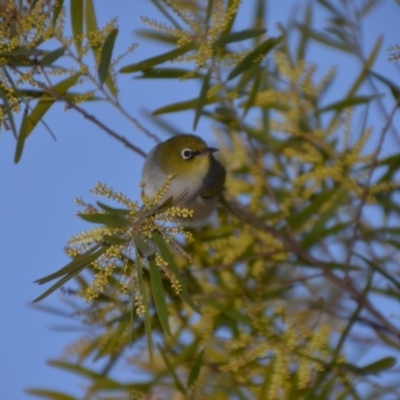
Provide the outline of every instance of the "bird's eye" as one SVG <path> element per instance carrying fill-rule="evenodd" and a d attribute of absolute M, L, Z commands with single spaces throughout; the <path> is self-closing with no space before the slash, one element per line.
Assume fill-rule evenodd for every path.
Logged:
<path fill-rule="evenodd" d="M 193 154 L 192 150 L 188 149 L 183 149 L 181 153 L 182 158 L 185 160 L 187 160 L 191 158 Z"/>

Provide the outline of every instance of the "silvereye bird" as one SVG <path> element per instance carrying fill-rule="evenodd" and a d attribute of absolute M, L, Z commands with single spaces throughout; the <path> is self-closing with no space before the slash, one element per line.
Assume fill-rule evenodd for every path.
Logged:
<path fill-rule="evenodd" d="M 219 149 L 208 147 L 203 138 L 190 134 L 179 134 L 155 146 L 149 153 L 145 161 L 142 171 L 142 180 L 145 184 L 145 195 L 152 196 L 165 184 L 168 176 L 174 176 L 165 195 L 160 199 L 159 204 L 172 196 L 174 200 L 174 206 L 193 210 L 193 219 L 183 222 L 184 225 L 197 225 L 204 221 L 211 214 L 214 209 L 225 182 L 226 174 L 225 168 L 212 155 Z"/>

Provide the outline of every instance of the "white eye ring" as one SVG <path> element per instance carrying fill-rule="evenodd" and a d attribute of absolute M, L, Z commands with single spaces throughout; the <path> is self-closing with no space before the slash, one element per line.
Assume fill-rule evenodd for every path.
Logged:
<path fill-rule="evenodd" d="M 188 159 L 192 158 L 193 154 L 192 150 L 187 148 L 186 148 L 181 151 L 181 155 L 184 160 L 188 160 Z"/>

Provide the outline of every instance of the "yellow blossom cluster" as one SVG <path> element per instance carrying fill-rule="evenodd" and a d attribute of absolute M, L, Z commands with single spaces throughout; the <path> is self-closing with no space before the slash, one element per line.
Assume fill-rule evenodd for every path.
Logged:
<path fill-rule="evenodd" d="M 96 206 L 86 203 L 80 198 L 76 199 L 76 203 L 85 209 L 79 215 L 90 221 L 102 224 L 90 230 L 79 233 L 70 239 L 66 251 L 73 258 L 85 255 L 95 258 L 89 263 L 94 278 L 83 294 L 86 301 L 91 301 L 98 297 L 101 293 L 105 293 L 112 277 L 118 276 L 121 295 L 129 294 L 133 296 L 136 312 L 140 317 L 145 311 L 144 299 L 138 288 L 138 271 L 134 263 L 143 263 L 143 257 L 149 257 L 154 254 L 156 264 L 168 278 L 175 293 L 179 294 L 182 289 L 177 277 L 170 270 L 167 262 L 157 253 L 151 241 L 153 233 L 157 231 L 162 234 L 166 243 L 170 243 L 183 257 L 190 259 L 190 257 L 173 238 L 180 234 L 188 240 L 192 240 L 192 235 L 184 231 L 179 220 L 192 217 L 192 211 L 173 207 L 169 204 L 160 206 L 159 202 L 166 191 L 173 177 L 170 177 L 160 190 L 151 198 L 142 193 L 144 206 L 141 207 L 124 195 L 101 183 L 96 184 L 95 188 L 91 190 L 92 194 L 112 199 L 126 208 L 116 208 L 98 202 Z M 131 261 L 136 258 L 136 262 Z"/>
<path fill-rule="evenodd" d="M 247 51 L 235 52 L 218 52 L 215 44 L 222 32 L 226 30 L 235 16 L 240 5 L 240 0 L 236 0 L 230 1 L 228 7 L 225 1 L 221 0 L 217 0 L 213 2 L 213 9 L 210 15 L 210 21 L 206 25 L 189 12 L 186 12 L 184 8 L 172 1 L 164 0 L 164 2 L 177 16 L 182 21 L 188 26 L 187 30 L 168 26 L 151 18 L 142 17 L 142 21 L 152 28 L 158 30 L 175 38 L 178 46 L 182 46 L 191 43 L 197 43 L 197 48 L 193 51 L 177 58 L 177 61 L 188 62 L 194 62 L 198 69 L 206 67 L 210 67 L 210 63 L 218 60 L 224 66 L 231 66 L 235 64 L 247 54 Z M 213 91 L 217 91 L 218 87 L 217 85 Z M 209 93 L 209 98 L 213 95 Z M 190 72 L 187 77 L 191 76 Z"/>
<path fill-rule="evenodd" d="M 226 343 L 226 347 L 231 355 L 228 362 L 220 368 L 223 372 L 233 373 L 237 379 L 246 375 L 246 382 L 259 375 L 265 375 L 268 371 L 270 382 L 268 386 L 255 389 L 254 393 L 260 398 L 277 399 L 287 398 L 292 386 L 293 381 L 296 381 L 298 389 L 303 389 L 312 383 L 317 373 L 322 370 L 329 362 L 329 345 L 331 338 L 329 325 L 322 325 L 313 330 L 303 325 L 301 314 L 292 317 L 281 332 L 272 321 L 261 316 L 256 316 L 254 310 L 249 313 L 254 319 L 256 328 L 259 332 L 260 341 L 255 341 L 253 336 L 242 334 Z M 279 318 L 285 318 L 283 310 L 274 315 Z M 243 370 L 252 375 L 243 374 Z M 290 379 L 295 373 L 296 379 Z M 246 367 L 251 364 L 251 368 Z"/>

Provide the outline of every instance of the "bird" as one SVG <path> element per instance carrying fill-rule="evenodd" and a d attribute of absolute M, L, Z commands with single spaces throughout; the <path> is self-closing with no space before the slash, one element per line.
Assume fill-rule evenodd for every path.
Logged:
<path fill-rule="evenodd" d="M 166 182 L 169 176 L 173 178 L 166 192 L 158 202 L 161 204 L 172 196 L 174 207 L 185 208 L 193 211 L 193 217 L 189 220 L 181 221 L 182 225 L 193 226 L 200 225 L 206 221 L 215 208 L 220 195 L 223 190 L 226 177 L 226 170 L 219 161 L 215 159 L 214 154 L 219 149 L 212 147 L 208 147 L 205 141 L 199 136 L 192 134 L 178 134 L 152 148 L 147 156 L 142 169 L 142 181 L 144 185 L 144 193 L 151 198 Z"/>

